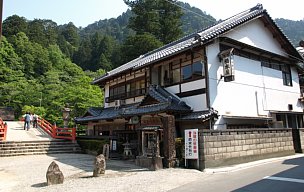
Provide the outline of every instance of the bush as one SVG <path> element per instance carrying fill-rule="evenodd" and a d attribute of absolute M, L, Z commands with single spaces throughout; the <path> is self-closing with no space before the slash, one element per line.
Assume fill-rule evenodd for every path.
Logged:
<path fill-rule="evenodd" d="M 77 142 L 80 146 L 82 149 L 83 150 L 87 153 L 92 153 L 97 155 L 102 153 L 103 151 L 103 145 L 105 144 L 109 144 L 109 140 L 105 140 L 107 139 L 103 140 L 77 140 Z"/>

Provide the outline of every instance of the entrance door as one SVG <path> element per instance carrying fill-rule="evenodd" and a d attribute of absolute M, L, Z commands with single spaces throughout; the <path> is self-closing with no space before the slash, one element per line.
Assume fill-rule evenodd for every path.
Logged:
<path fill-rule="evenodd" d="M 294 149 L 296 153 L 302 153 L 301 144 L 300 134 L 297 124 L 297 116 L 292 114 L 288 114 L 287 117 L 288 123 L 288 127 L 291 128 L 292 128 L 292 133 Z"/>

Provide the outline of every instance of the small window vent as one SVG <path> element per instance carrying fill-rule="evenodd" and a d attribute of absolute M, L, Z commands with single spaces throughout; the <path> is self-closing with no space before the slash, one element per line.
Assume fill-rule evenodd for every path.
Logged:
<path fill-rule="evenodd" d="M 293 110 L 293 105 L 292 104 L 288 104 L 288 110 L 291 111 Z"/>

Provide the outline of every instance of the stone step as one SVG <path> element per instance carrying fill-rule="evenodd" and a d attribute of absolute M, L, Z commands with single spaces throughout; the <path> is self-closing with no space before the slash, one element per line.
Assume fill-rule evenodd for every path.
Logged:
<path fill-rule="evenodd" d="M 2 149 L 4 150 L 8 148 L 36 148 L 43 147 L 41 148 L 52 147 L 58 147 L 75 146 L 79 146 L 76 144 L 68 143 L 66 144 L 25 144 L 27 145 L 19 144 L 20 145 L 13 144 L 3 145 L 1 146 L 0 144 L 0 150 Z"/>
<path fill-rule="evenodd" d="M 38 152 L 28 152 L 24 153 L 22 152 L 16 153 L 12 153 L 0 154 L 0 157 L 6 157 L 17 156 L 32 155 L 37 155 L 52 154 L 57 154 L 61 153 L 59 154 L 68 153 L 82 153 L 82 151 L 78 151 L 74 152 L 75 151 L 71 152 L 73 151 L 42 151 Z"/>
<path fill-rule="evenodd" d="M 0 148 L 0 153 L 6 151 L 10 151 L 27 150 L 54 150 L 54 149 L 58 150 L 63 149 L 61 150 L 72 149 L 76 148 L 75 149 L 79 148 L 80 150 L 80 147 L 75 145 L 71 146 L 59 146 L 47 147 L 35 146 L 21 147 L 23 148 L 17 147 L 12 147 Z"/>
<path fill-rule="evenodd" d="M 16 141 L 18 142 L 12 141 L 0 142 L 0 157 L 14 156 L 27 155 L 48 154 L 55 153 L 82 153 L 82 151 L 78 144 L 71 141 L 65 140 L 53 140 L 51 141 Z"/>
<path fill-rule="evenodd" d="M 25 141 L 0 141 L 0 145 L 3 144 L 20 144 L 35 143 L 73 143 L 72 141 L 68 140 L 59 140 L 55 139 L 57 140 L 41 140 Z"/>
<path fill-rule="evenodd" d="M 56 148 L 44 149 L 40 148 L 42 149 L 24 149 L 10 150 L 6 150 L 0 151 L 0 154 L 13 153 L 17 153 L 22 152 L 26 153 L 27 152 L 35 152 L 44 151 L 48 152 L 55 151 L 73 151 L 71 152 L 77 151 L 81 151 L 81 149 L 77 148 Z"/>

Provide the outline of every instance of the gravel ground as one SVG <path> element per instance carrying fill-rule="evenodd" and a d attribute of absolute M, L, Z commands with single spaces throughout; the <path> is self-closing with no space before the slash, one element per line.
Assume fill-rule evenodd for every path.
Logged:
<path fill-rule="evenodd" d="M 135 166 L 133 162 L 112 160 L 107 161 L 106 175 L 99 177 L 92 177 L 93 165 L 94 156 L 83 154 L 57 154 L 55 155 L 23 156 L 0 158 L 0 192 L 13 192 L 17 191 L 28 192 L 42 191 L 52 192 L 65 191 L 82 192 L 89 191 L 87 192 L 102 191 L 106 192 L 121 191 L 127 192 L 148 191 L 153 191 L 157 192 L 162 191 L 167 191 L 209 175 L 193 169 L 164 169 L 156 171 L 152 171 L 139 167 Z M 65 179 L 63 184 L 48 186 L 46 184 L 46 172 L 49 165 L 54 160 L 59 166 L 64 175 Z"/>

